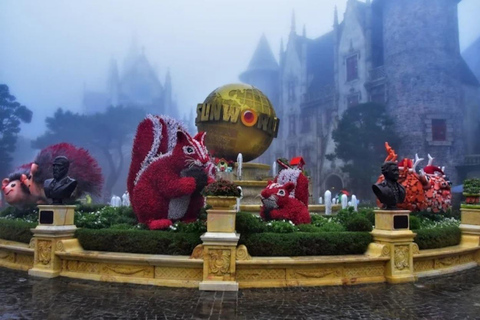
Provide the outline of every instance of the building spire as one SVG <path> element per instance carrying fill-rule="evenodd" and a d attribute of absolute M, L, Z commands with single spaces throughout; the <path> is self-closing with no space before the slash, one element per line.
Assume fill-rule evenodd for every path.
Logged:
<path fill-rule="evenodd" d="M 302 36 L 305 37 L 306 37 L 306 26 L 304 23 L 303 27 Z"/>
<path fill-rule="evenodd" d="M 291 26 L 291 33 L 294 33 L 295 35 L 296 31 L 295 15 L 295 12 L 296 11 L 292 10 Z"/>
<path fill-rule="evenodd" d="M 335 4 L 334 11 L 334 27 L 337 27 L 338 25 L 338 14 L 337 7 Z"/>

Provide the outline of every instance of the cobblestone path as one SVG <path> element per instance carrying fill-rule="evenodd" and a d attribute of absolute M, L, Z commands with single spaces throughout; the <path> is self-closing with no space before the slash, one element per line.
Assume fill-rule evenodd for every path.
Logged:
<path fill-rule="evenodd" d="M 65 278 L 45 279 L 30 277 L 27 273 L 0 268 L 0 319 L 173 319 L 363 319 L 480 319 L 480 267 L 449 276 L 425 279 L 412 283 L 398 285 L 378 284 L 343 286 L 263 289 L 241 289 L 238 293 L 226 292 L 201 292 L 196 289 L 184 289 L 125 284 L 107 283 L 69 279 Z"/>

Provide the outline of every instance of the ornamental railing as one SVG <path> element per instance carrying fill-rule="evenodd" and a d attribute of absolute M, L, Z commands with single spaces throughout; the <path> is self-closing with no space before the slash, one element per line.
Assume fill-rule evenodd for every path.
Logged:
<path fill-rule="evenodd" d="M 369 73 L 370 80 L 371 82 L 380 80 L 386 78 L 386 73 L 384 67 L 385 66 L 381 66 L 370 70 Z"/>

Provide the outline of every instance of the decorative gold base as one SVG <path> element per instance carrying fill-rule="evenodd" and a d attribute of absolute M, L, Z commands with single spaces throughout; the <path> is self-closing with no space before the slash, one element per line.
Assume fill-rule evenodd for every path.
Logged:
<path fill-rule="evenodd" d="M 33 269 L 28 270 L 28 274 L 31 276 L 39 277 L 44 278 L 54 278 L 59 276 L 61 272 L 59 271 L 61 270 L 52 271 L 54 270 L 48 270 L 35 268 L 31 268 Z"/>
<path fill-rule="evenodd" d="M 396 275 L 392 276 L 387 276 L 385 277 L 388 283 L 396 284 L 403 283 L 412 282 L 416 281 L 416 277 L 413 275 Z"/>
<path fill-rule="evenodd" d="M 77 207 L 73 205 L 38 205 L 39 211 L 39 225 L 57 226 L 61 226 L 74 225 L 74 209 Z"/>

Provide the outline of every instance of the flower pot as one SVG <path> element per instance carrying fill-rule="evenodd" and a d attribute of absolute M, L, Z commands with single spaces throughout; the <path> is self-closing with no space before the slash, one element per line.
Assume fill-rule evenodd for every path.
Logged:
<path fill-rule="evenodd" d="M 206 203 L 211 206 L 213 210 L 233 210 L 235 205 L 236 205 L 237 199 L 236 197 L 228 196 L 207 196 L 206 199 Z"/>

